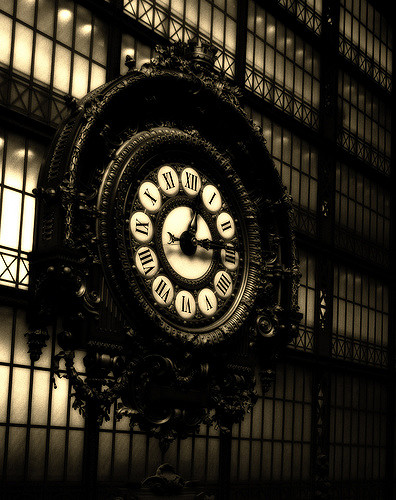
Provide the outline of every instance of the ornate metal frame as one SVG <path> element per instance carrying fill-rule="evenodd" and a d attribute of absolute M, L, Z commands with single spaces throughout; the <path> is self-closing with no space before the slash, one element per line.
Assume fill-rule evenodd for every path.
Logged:
<path fill-rule="evenodd" d="M 59 130 L 42 171 L 38 187 L 39 211 L 34 251 L 30 254 L 32 303 L 28 341 L 36 361 L 40 353 L 40 341 L 45 342 L 47 325 L 57 318 L 62 318 L 63 330 L 56 335 L 63 350 L 56 356 L 54 370 L 60 376 L 59 363 L 64 359 L 66 372 L 75 390 L 74 406 L 85 412 L 88 406 L 95 407 L 99 422 L 108 416 L 111 405 L 119 399 L 118 416 L 128 415 L 134 424 L 159 437 L 164 449 L 177 435 L 184 436 L 202 422 L 215 423 L 225 430 L 240 420 L 256 400 L 254 370 L 259 363 L 264 391 L 273 378 L 273 361 L 283 347 L 297 334 L 300 317 L 297 302 L 299 275 L 292 225 L 291 203 L 268 152 L 260 129 L 248 120 L 240 104 L 238 91 L 213 70 L 213 51 L 204 45 L 176 43 L 170 47 L 157 49 L 159 56 L 137 71 L 130 59 L 128 74 L 95 90 L 78 102 L 71 101 L 71 114 Z M 181 142 L 214 157 L 218 170 L 216 177 L 228 176 L 243 207 L 248 233 L 250 272 L 244 296 L 227 322 L 206 336 L 174 331 L 140 300 L 138 291 L 123 286 L 122 257 L 117 261 L 113 238 L 112 218 L 127 186 L 120 183 L 114 190 L 120 158 L 143 139 L 151 147 Z M 74 352 L 78 349 L 86 350 L 87 379 L 83 380 L 73 367 Z M 137 306 L 127 312 L 130 301 L 126 293 L 136 294 Z M 234 171 L 242 181 L 231 181 Z M 124 226 L 115 224 L 116 234 Z M 144 335 L 148 327 L 153 335 Z"/>

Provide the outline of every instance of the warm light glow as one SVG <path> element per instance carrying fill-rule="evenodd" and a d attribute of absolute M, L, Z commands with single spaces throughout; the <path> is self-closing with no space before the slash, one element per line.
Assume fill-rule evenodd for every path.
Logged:
<path fill-rule="evenodd" d="M 134 57 L 135 53 L 135 50 L 132 48 L 128 48 L 124 50 L 124 59 L 128 54 L 130 57 Z"/>
<path fill-rule="evenodd" d="M 267 26 L 266 30 L 268 34 L 273 34 L 275 31 L 275 27 L 274 25 L 271 25 Z"/>
<path fill-rule="evenodd" d="M 89 35 L 91 33 L 92 29 L 92 25 L 90 24 L 84 24 L 80 29 L 81 32 L 85 35 Z"/>
<path fill-rule="evenodd" d="M 0 148 L 2 148 L 4 144 L 4 140 L 1 136 L 0 138 Z"/>
<path fill-rule="evenodd" d="M 72 17 L 72 13 L 70 10 L 66 9 L 61 9 L 58 13 L 58 17 L 60 21 L 65 22 L 69 21 Z"/>
<path fill-rule="evenodd" d="M 25 149 L 23 148 L 19 149 L 15 152 L 15 154 L 16 156 L 20 158 L 24 158 L 25 154 Z"/>
<path fill-rule="evenodd" d="M 2 206 L 2 214 L 0 226 L 0 244 L 6 246 L 13 248 L 18 248 L 20 220 L 21 216 L 21 203 L 22 195 L 14 191 L 5 188 L 3 195 Z"/>

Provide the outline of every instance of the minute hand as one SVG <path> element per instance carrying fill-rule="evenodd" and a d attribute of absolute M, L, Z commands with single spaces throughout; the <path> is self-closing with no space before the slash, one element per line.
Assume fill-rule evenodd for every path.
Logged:
<path fill-rule="evenodd" d="M 198 246 L 200 246 L 207 250 L 214 249 L 224 249 L 228 246 L 226 245 L 228 244 L 220 242 L 218 243 L 208 239 L 208 238 L 202 240 L 198 240 L 195 238 L 192 239 L 193 243 L 194 243 Z"/>

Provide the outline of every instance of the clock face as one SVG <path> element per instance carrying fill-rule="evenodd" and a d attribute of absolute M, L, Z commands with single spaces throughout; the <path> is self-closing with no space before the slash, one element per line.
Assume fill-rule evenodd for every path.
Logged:
<path fill-rule="evenodd" d="M 174 161 L 160 162 L 139 182 L 131 206 L 128 220 L 129 232 L 129 247 L 136 279 L 146 300 L 154 305 L 168 321 L 183 328 L 205 330 L 229 313 L 240 290 L 245 269 L 244 262 L 245 255 L 243 233 L 237 205 L 227 191 L 227 184 L 221 185 L 197 165 L 186 162 Z"/>
<path fill-rule="evenodd" d="M 227 159 L 210 144 L 199 137 L 189 135 L 177 129 L 160 128 L 137 134 L 123 144 L 108 167 L 100 192 L 98 231 L 102 261 L 107 279 L 125 313 L 142 336 L 158 335 L 158 331 L 148 319 L 156 323 L 162 333 L 197 346 L 216 344 L 238 331 L 253 307 L 261 275 L 261 245 L 255 209 L 241 180 Z"/>

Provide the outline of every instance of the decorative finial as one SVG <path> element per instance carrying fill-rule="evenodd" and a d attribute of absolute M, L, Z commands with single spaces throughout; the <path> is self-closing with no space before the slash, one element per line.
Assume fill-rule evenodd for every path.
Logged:
<path fill-rule="evenodd" d="M 125 66 L 127 66 L 129 72 L 135 69 L 136 65 L 136 59 L 130 55 L 128 54 L 127 53 L 125 60 Z"/>
<path fill-rule="evenodd" d="M 219 50 L 213 46 L 209 43 L 198 38 L 188 42 L 189 46 L 192 53 L 192 58 L 194 62 L 208 69 L 213 68 L 216 58 L 216 54 Z"/>

